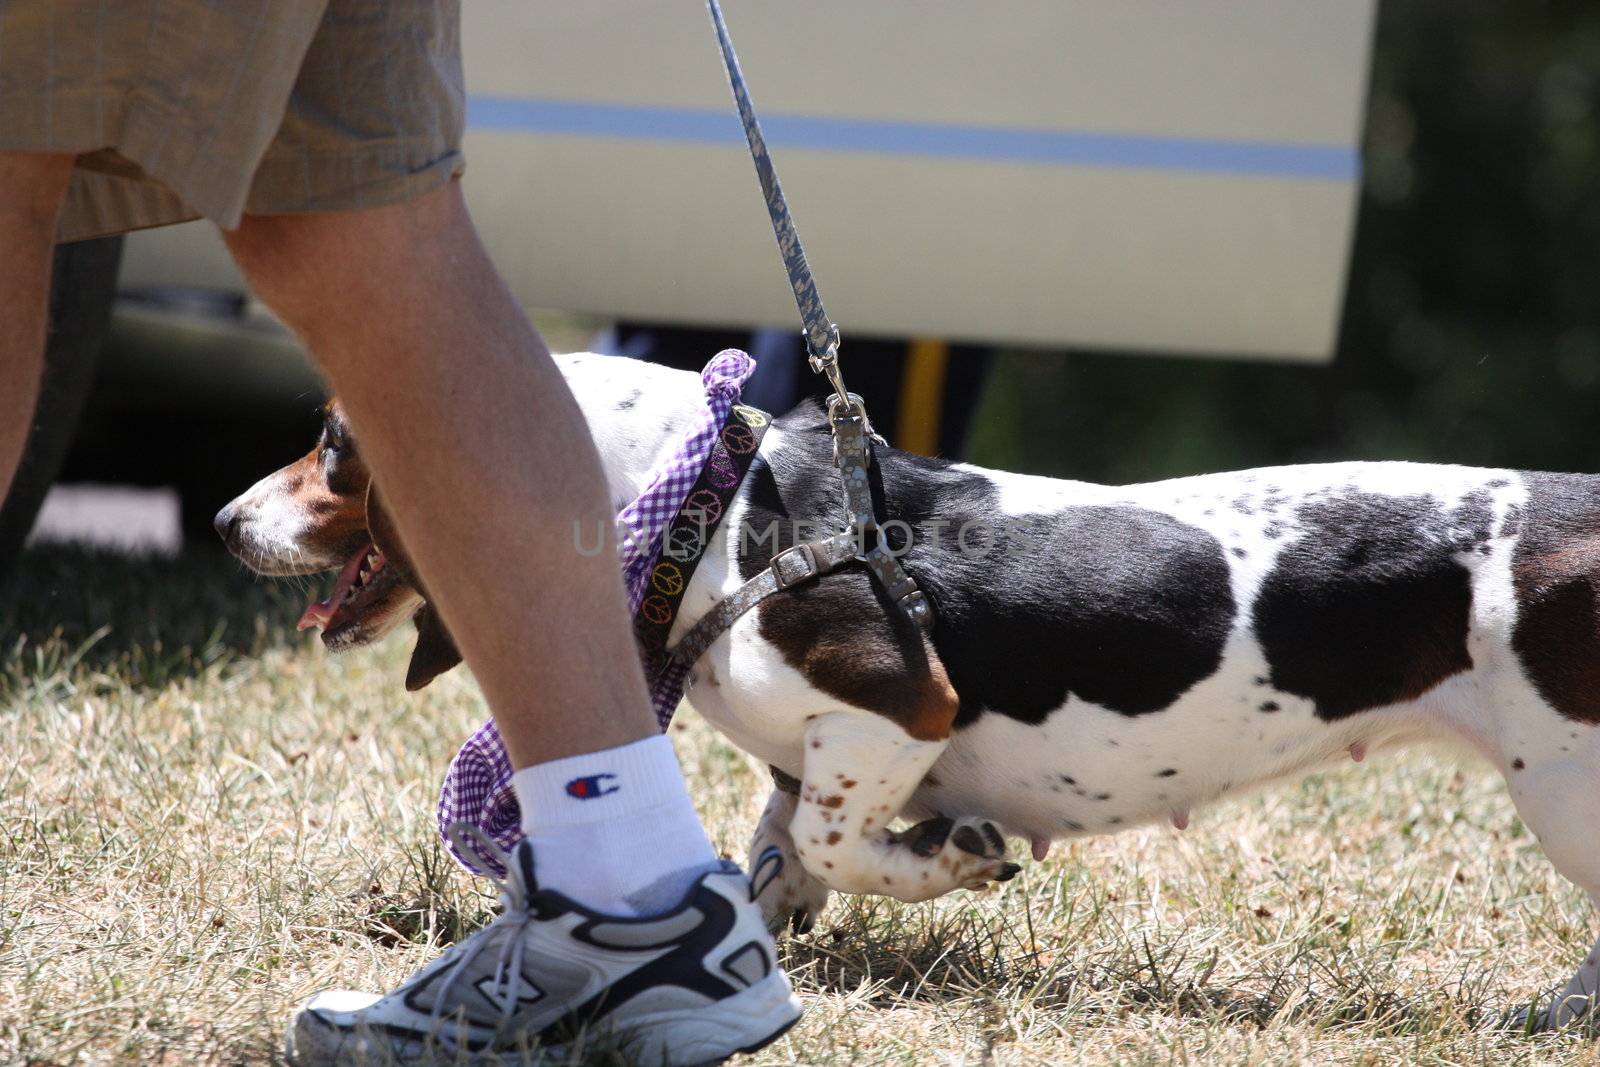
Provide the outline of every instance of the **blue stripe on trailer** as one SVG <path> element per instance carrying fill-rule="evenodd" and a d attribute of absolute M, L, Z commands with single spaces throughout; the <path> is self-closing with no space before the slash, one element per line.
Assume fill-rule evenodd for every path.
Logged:
<path fill-rule="evenodd" d="M 1360 153 L 1354 146 L 1037 129 L 768 113 L 762 120 L 762 131 L 771 147 L 1056 166 L 1075 166 L 1257 176 L 1326 181 L 1352 181 L 1360 175 Z M 633 105 L 484 95 L 473 95 L 467 105 L 468 126 L 479 130 L 629 139 L 744 147 L 744 137 L 736 115 L 727 110 Z"/>

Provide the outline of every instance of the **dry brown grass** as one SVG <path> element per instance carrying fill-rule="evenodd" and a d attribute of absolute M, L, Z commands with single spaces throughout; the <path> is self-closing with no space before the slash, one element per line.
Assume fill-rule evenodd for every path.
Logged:
<path fill-rule="evenodd" d="M 458 672 L 413 698 L 399 688 L 404 651 L 399 645 L 336 659 L 288 632 L 295 597 L 213 565 L 134 565 L 59 553 L 33 555 L 22 587 L 22 646 L 8 646 L 0 730 L 0 1063 L 249 1063 L 273 1061 L 289 1009 L 326 985 L 391 986 L 490 912 L 483 889 L 443 860 L 431 832 L 434 789 L 454 747 L 485 712 L 474 687 Z M 1592 1043 L 1572 1034 L 1525 1037 L 1499 1028 L 1501 1012 L 1563 981 L 1593 937 L 1588 904 L 1552 872 L 1489 772 L 1411 759 L 1340 771 L 1273 794 L 1203 812 L 1184 835 L 1161 827 L 1059 849 L 1001 891 L 910 907 L 873 899 L 836 901 L 814 934 L 785 943 L 786 962 L 810 1010 L 802 1024 L 748 1064 L 1512 1064 L 1598 1062 Z M 688 713 L 673 734 L 715 842 L 740 857 L 766 788 L 741 757 Z M 104 623 L 113 632 L 85 649 L 85 637 Z"/>

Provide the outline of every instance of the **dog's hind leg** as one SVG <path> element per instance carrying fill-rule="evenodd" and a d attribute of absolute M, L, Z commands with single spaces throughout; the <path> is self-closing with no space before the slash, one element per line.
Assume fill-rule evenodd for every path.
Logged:
<path fill-rule="evenodd" d="M 752 870 L 771 849 L 776 849 L 781 862 L 777 874 L 762 885 L 756 899 L 769 929 L 776 932 L 787 922 L 798 934 L 809 931 L 826 904 L 830 893 L 827 887 L 806 870 L 799 857 L 791 833 L 791 825 L 799 803 L 799 795 L 775 787 L 770 796 L 751 843 L 749 854 Z"/>
<path fill-rule="evenodd" d="M 920 741 L 897 722 L 877 714 L 855 710 L 838 710 L 816 716 L 808 722 L 801 794 L 789 829 L 803 865 L 824 885 L 839 892 L 883 894 L 908 902 L 926 900 L 960 888 L 975 888 L 988 882 L 1009 880 L 1020 868 L 1006 861 L 1004 841 L 994 825 L 982 819 L 930 819 L 898 834 L 889 828 L 947 745 L 947 737 Z"/>
<path fill-rule="evenodd" d="M 1538 839 L 1547 856 L 1562 875 L 1582 888 L 1600 907 L 1600 795 L 1593 786 L 1600 773 L 1589 759 L 1564 758 L 1542 762 L 1516 760 L 1508 779 L 1513 799 L 1520 815 Z M 1567 984 L 1546 1006 L 1535 1011 L 1529 1028 L 1538 1030 L 1559 1028 L 1600 1019 L 1600 1013 L 1590 1010 L 1600 990 L 1600 942 L 1596 943 Z M 1521 1021 L 1525 1027 L 1530 1022 L 1525 1013 Z"/>

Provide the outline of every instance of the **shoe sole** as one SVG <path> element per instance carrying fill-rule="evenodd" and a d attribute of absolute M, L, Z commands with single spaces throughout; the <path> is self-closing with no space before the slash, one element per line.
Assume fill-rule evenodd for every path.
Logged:
<path fill-rule="evenodd" d="M 801 1017 L 800 1010 L 797 1003 L 797 1014 L 771 1034 L 753 1044 L 745 1046 L 717 1060 L 707 1061 L 694 1067 L 714 1067 L 718 1064 L 725 1063 L 734 1056 L 753 1053 L 762 1050 L 782 1038 L 799 1022 Z"/>
<path fill-rule="evenodd" d="M 690 1011 L 628 1019 L 617 1036 L 639 1063 L 672 1067 L 712 1067 L 737 1055 L 760 1050 L 781 1038 L 800 1020 L 803 1010 L 785 975 L 776 970 L 754 986 L 721 1001 Z M 753 1029 L 761 1035 L 752 1040 Z"/>
<path fill-rule="evenodd" d="M 663 1067 L 713 1067 L 738 1055 L 761 1050 L 781 1038 L 800 1020 L 803 1009 L 782 972 L 774 971 L 755 985 L 721 1001 L 688 1011 L 665 1012 L 628 1019 L 614 1030 L 616 1040 L 640 1063 Z M 362 1062 L 395 1063 L 428 1062 L 439 1053 L 414 1044 L 417 1058 L 382 1040 L 368 1046 L 371 1036 L 319 1026 L 323 1034 L 299 1034 L 299 1017 L 288 1026 L 284 1046 L 285 1059 L 292 1065 Z M 485 1052 L 468 1057 L 474 1067 L 509 1067 L 525 1063 L 522 1052 Z M 559 1060 L 568 1053 L 565 1046 L 545 1046 L 542 1054 Z M 301 1038 L 310 1038 L 310 1048 L 303 1048 Z M 761 1035 L 752 1040 L 752 1029 Z"/>

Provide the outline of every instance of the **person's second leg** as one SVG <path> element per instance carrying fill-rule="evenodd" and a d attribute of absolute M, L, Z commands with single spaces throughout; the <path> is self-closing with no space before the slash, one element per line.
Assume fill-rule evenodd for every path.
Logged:
<path fill-rule="evenodd" d="M 0 502 L 7 496 L 32 426 L 41 376 L 47 327 L 50 269 L 58 217 L 73 164 L 72 155 L 0 152 L 0 281 Z"/>
<path fill-rule="evenodd" d="M 341 994 L 315 998 L 297 1017 L 289 1038 L 297 1062 L 342 1062 L 374 1034 L 440 1035 L 450 1043 L 502 1041 L 507 1030 L 556 1042 L 570 1019 L 602 1016 L 656 1063 L 696 1063 L 764 1042 L 791 1025 L 799 1013 L 743 876 L 718 864 L 694 813 L 668 740 L 656 731 L 626 615 L 616 559 L 578 552 L 573 523 L 611 522 L 602 469 L 585 424 L 542 342 L 495 272 L 467 218 L 457 184 L 418 199 L 365 212 L 248 218 L 229 244 L 259 293 L 303 337 L 341 395 L 361 447 L 413 561 L 487 698 L 512 756 L 527 840 L 508 859 L 507 914 L 385 998 Z M 587 911 L 653 918 L 616 920 L 576 939 L 569 918 Z M 637 1008 L 590 988 L 597 973 L 639 995 Z M 524 959 L 525 973 L 505 970 L 512 958 Z"/>

